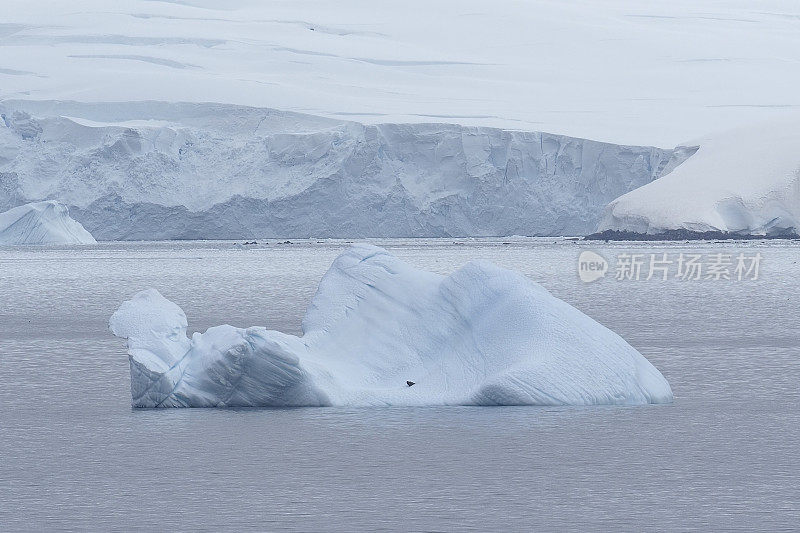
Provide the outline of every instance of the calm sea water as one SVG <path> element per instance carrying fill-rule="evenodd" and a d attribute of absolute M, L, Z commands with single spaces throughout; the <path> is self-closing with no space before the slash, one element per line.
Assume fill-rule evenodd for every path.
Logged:
<path fill-rule="evenodd" d="M 316 242 L 237 248 L 231 243 L 108 243 L 85 248 L 1 249 L 0 254 L 0 529 L 5 531 L 45 529 L 339 531 L 426 530 L 679 530 L 796 528 L 800 522 L 800 329 L 797 324 L 800 245 L 788 242 L 611 244 L 545 240 L 512 241 L 391 241 L 382 243 L 396 255 L 421 268 L 447 273 L 476 257 L 519 270 L 624 337 L 659 368 L 674 388 L 673 405 L 629 408 L 451 408 L 183 410 L 131 410 L 125 343 L 107 333 L 107 319 L 119 303 L 141 289 L 153 286 L 185 309 L 192 331 L 223 323 L 239 326 L 262 325 L 294 334 L 321 275 L 346 243 Z M 577 256 L 584 248 L 599 252 L 612 262 L 621 253 L 761 253 L 763 258 L 757 281 L 619 281 L 607 278 L 586 285 L 577 279 Z"/>

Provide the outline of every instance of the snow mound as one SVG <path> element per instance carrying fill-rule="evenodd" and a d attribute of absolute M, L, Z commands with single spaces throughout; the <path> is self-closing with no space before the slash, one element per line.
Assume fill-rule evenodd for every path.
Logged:
<path fill-rule="evenodd" d="M 734 235 L 784 236 L 800 233 L 800 115 L 735 130 L 695 141 L 699 148 L 696 153 L 670 173 L 655 181 L 623 195 L 609 204 L 598 227 L 598 231 L 612 230 L 648 234 L 657 234 L 678 230 L 700 233 L 711 232 Z"/>
<path fill-rule="evenodd" d="M 324 406 L 439 405 L 569 405 L 666 403 L 672 400 L 671 388 L 660 372 L 623 339 L 520 274 L 486 263 L 470 263 L 447 277 L 414 269 L 378 247 L 358 244 L 339 256 L 325 275 L 303 321 L 302 338 L 258 327 L 241 329 L 223 324 L 186 338 L 187 319 L 181 309 L 151 288 L 123 304 L 109 320 L 112 333 L 128 339 L 133 406 L 140 407 Z"/>
<path fill-rule="evenodd" d="M 607 202 L 650 181 L 682 160 L 678 152 L 649 147 L 617 145 L 544 133 L 442 124 L 363 124 L 275 110 L 228 105 L 154 102 L 94 104 L 6 101 L 0 107 L 0 209 L 40 198 L 54 198 L 70 206 L 74 217 L 100 240 L 414 237 L 578 235 L 593 231 Z"/>
<path fill-rule="evenodd" d="M 0 214 L 0 245 L 34 245 L 57 244 L 96 244 L 95 238 L 79 223 L 70 217 L 68 207 L 56 201 L 41 201 L 16 207 Z"/>

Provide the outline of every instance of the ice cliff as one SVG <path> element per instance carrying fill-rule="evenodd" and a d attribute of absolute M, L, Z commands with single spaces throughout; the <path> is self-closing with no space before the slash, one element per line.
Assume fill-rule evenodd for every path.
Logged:
<path fill-rule="evenodd" d="M 648 182 L 683 160 L 680 152 L 649 147 L 623 146 L 549 134 L 443 124 L 391 124 L 369 125 L 272 110 L 225 105 L 152 103 L 102 104 L 5 101 L 0 108 L 0 209 L 50 197 L 69 205 L 73 216 L 100 240 L 301 237 L 407 237 L 537 235 L 578 235 L 593 231 L 607 202 Z"/>
<path fill-rule="evenodd" d="M 34 245 L 57 244 L 91 244 L 96 242 L 92 236 L 82 225 L 71 218 L 67 207 L 55 201 L 44 201 L 31 203 L 16 207 L 0 214 L 0 245 Z"/>
<path fill-rule="evenodd" d="M 241 329 L 225 325 L 186 337 L 187 318 L 180 308 L 150 288 L 122 304 L 109 320 L 112 333 L 128 339 L 132 402 L 135 407 L 186 407 L 376 405 L 566 405 L 663 403 L 672 401 L 671 388 L 657 369 L 623 339 L 520 274 L 486 263 L 469 263 L 448 277 L 417 270 L 377 247 L 358 244 L 338 257 L 323 278 L 303 321 L 303 336 L 297 337 L 259 327 Z"/>
<path fill-rule="evenodd" d="M 721 236 L 790 236 L 800 233 L 800 116 L 789 116 L 784 118 L 710 136 L 687 144 L 700 146 L 697 152 L 684 163 L 660 179 L 628 193 L 609 204 L 598 227 L 601 232 L 615 231 L 636 234 L 687 236 L 691 234 Z"/>

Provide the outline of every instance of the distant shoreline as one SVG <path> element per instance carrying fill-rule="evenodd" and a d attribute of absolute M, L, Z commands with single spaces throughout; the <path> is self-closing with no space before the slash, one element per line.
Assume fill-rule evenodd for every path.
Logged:
<path fill-rule="evenodd" d="M 691 240 L 763 240 L 774 239 L 795 240 L 800 239 L 800 235 L 793 231 L 787 231 L 780 233 L 765 235 L 742 234 L 718 231 L 699 232 L 683 229 L 669 230 L 658 233 L 648 234 L 629 231 L 607 230 L 585 236 L 583 240 L 630 241 L 668 241 Z"/>

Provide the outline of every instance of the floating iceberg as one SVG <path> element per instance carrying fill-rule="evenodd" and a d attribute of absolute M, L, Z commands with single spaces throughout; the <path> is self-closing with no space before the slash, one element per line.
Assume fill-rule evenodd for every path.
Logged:
<path fill-rule="evenodd" d="M 797 116 L 740 129 L 702 139 L 693 144 L 699 145 L 698 151 L 670 173 L 609 203 L 597 232 L 625 232 L 630 234 L 671 235 L 681 238 L 690 234 L 715 236 L 762 236 L 775 237 L 796 235 L 800 229 L 800 117 Z"/>
<path fill-rule="evenodd" d="M 34 245 L 57 244 L 92 244 L 96 242 L 92 235 L 79 223 L 71 218 L 67 207 L 55 201 L 42 201 L 16 207 L 0 214 L 0 245 Z"/>
<path fill-rule="evenodd" d="M 128 339 L 132 401 L 135 407 L 328 406 L 435 405 L 567 405 L 664 403 L 672 401 L 671 387 L 657 369 L 623 339 L 520 274 L 486 263 L 472 262 L 448 276 L 416 270 L 376 246 L 356 245 L 338 257 L 323 278 L 303 321 L 302 338 L 259 327 L 243 329 L 222 325 L 186 338 L 187 318 L 181 309 L 151 288 L 123 303 L 109 321 L 113 334 Z"/>

